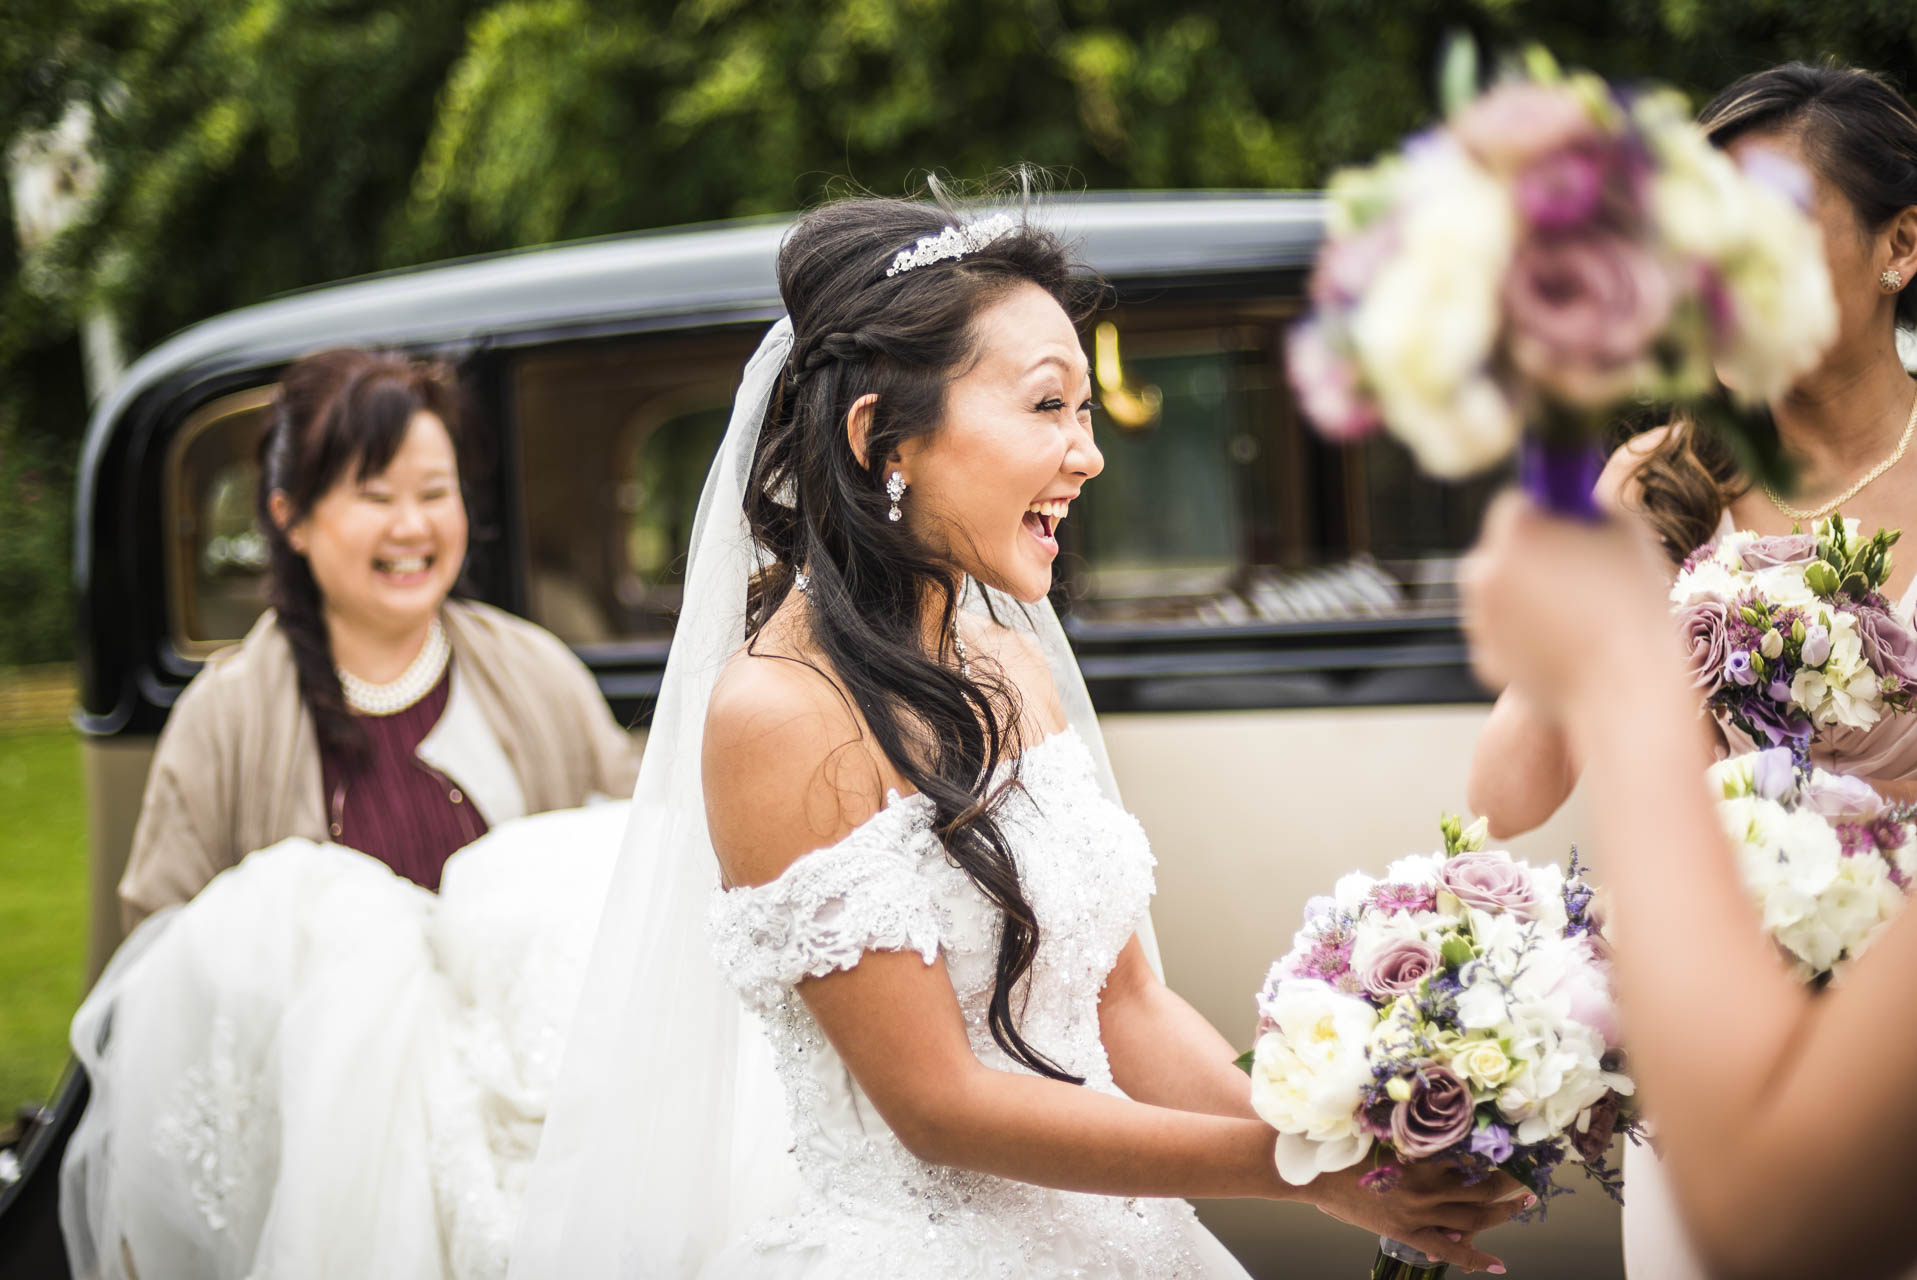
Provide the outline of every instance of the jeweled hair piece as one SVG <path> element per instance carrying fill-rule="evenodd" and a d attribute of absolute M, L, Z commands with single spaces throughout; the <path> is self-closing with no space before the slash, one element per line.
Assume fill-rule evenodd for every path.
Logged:
<path fill-rule="evenodd" d="M 1018 224 L 1010 215 L 1001 213 L 962 224 L 949 225 L 937 234 L 922 237 L 910 248 L 899 252 L 885 273 L 888 278 L 916 268 L 942 261 L 959 259 L 982 248 L 1015 229 Z"/>

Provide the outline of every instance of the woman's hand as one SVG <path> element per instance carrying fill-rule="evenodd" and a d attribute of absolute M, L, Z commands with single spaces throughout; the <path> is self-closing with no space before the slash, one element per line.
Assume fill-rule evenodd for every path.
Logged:
<path fill-rule="evenodd" d="M 1504 1274 L 1504 1265 L 1497 1257 L 1474 1248 L 1475 1235 L 1503 1222 L 1535 1200 L 1513 1179 L 1501 1172 L 1471 1185 L 1456 1168 L 1417 1162 L 1407 1165 L 1393 1189 L 1380 1191 L 1360 1185 L 1369 1165 L 1366 1161 L 1349 1169 L 1320 1175 L 1304 1190 L 1322 1212 L 1364 1230 L 1422 1249 L 1431 1257 L 1475 1271 Z"/>
<path fill-rule="evenodd" d="M 1552 712 L 1567 715 L 1600 700 L 1607 685 L 1664 667 L 1677 671 L 1678 652 L 1665 591 L 1666 577 L 1652 547 L 1633 529 L 1619 522 L 1590 525 L 1548 517 L 1517 492 L 1506 492 L 1491 505 L 1478 545 L 1463 562 L 1461 577 L 1465 607 L 1463 622 L 1477 675 L 1494 689 L 1514 683 Z"/>

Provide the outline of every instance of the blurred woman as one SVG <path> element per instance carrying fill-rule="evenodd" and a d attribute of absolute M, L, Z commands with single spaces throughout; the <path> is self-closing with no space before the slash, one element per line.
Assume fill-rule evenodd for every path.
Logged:
<path fill-rule="evenodd" d="M 1813 179 L 1812 213 L 1821 226 L 1839 314 L 1839 334 L 1821 363 L 1771 408 L 1782 445 L 1800 462 L 1799 492 L 1788 500 L 1742 475 L 1716 440 L 1686 421 L 1645 432 L 1616 451 L 1598 485 L 1601 499 L 1643 521 L 1675 568 L 1695 547 L 1738 528 L 1779 535 L 1838 511 L 1866 529 L 1910 527 L 1917 507 L 1917 461 L 1904 457 L 1917 432 L 1917 391 L 1898 354 L 1896 332 L 1917 320 L 1917 174 L 1917 113 L 1883 80 L 1864 70 L 1792 63 L 1748 76 L 1722 92 L 1699 116 L 1712 141 L 1743 161 L 1766 152 L 1795 160 Z M 1500 838 L 1532 829 L 1556 811 L 1577 781 L 1578 763 L 1566 737 L 1519 687 L 1503 693 L 1473 755 L 1469 802 Z M 1826 730 L 1813 745 L 1813 757 L 1823 767 L 1864 777 L 1895 798 L 1917 799 L 1917 717 L 1888 717 L 1869 730 Z M 1898 555 L 1885 590 L 1906 620 L 1917 620 L 1917 556 Z"/>
<path fill-rule="evenodd" d="M 1917 390 L 1897 351 L 1896 332 L 1917 319 L 1917 186 L 1917 112 L 1881 78 L 1862 70 L 1792 63 L 1746 77 L 1719 94 L 1699 116 L 1713 142 L 1748 164 L 1770 155 L 1790 159 L 1812 177 L 1811 212 L 1820 225 L 1839 314 L 1839 335 L 1819 365 L 1771 408 L 1781 442 L 1800 464 L 1799 492 L 1789 499 L 1740 474 L 1720 445 L 1685 421 L 1644 433 L 1615 452 L 1599 484 L 1604 502 L 1637 518 L 1662 547 L 1666 576 L 1696 547 L 1739 528 L 1779 535 L 1839 512 L 1867 529 L 1908 527 L 1917 503 L 1917 464 L 1904 460 L 1917 428 Z M 1501 696 L 1473 757 L 1470 800 L 1499 835 L 1536 827 L 1564 801 L 1586 761 L 1578 741 L 1541 702 L 1555 693 L 1532 688 L 1521 675 Z M 1677 1211 L 1688 1204 L 1693 1228 L 1700 1219 L 1680 1165 L 1675 1188 L 1666 1185 L 1666 1169 L 1647 1151 L 1630 1151 L 1626 1163 L 1625 1256 L 1632 1280 L 1685 1280 L 1733 1255 L 1731 1243 L 1685 1229 Z M 1826 728 L 1812 741 L 1812 760 L 1834 771 L 1861 776 L 1892 799 L 1917 799 L 1917 717 L 1891 716 L 1866 729 Z M 1646 1099 L 1661 1136 L 1686 1124 L 1695 1081 L 1662 1086 L 1654 1069 L 1647 1069 Z M 1885 590 L 1903 619 L 1917 624 L 1917 558 L 1898 556 Z M 1647 751 L 1672 752 L 1655 720 L 1612 719 L 1614 733 Z M 1748 914 L 1736 877 L 1685 867 L 1731 900 L 1718 907 L 1734 919 Z M 1716 749 L 1747 750 L 1754 744 L 1725 725 L 1715 733 Z M 1663 639 L 1662 616 L 1644 620 L 1647 641 Z M 1593 796 L 1596 821 L 1607 823 L 1606 800 Z M 1637 936 L 1657 946 L 1665 945 L 1647 926 Z M 1658 1034 L 1654 1020 L 1632 1035 Z M 1687 912 L 1699 904 L 1678 896 Z"/>
<path fill-rule="evenodd" d="M 1627 1224 L 1627 1255 L 1631 1276 L 1882 1277 L 1917 1263 L 1917 1238 L 1908 1229 L 1909 1153 L 1917 1142 L 1917 1097 L 1907 1078 L 1917 1039 L 1908 975 L 1917 969 L 1917 912 L 1899 916 L 1835 984 L 1816 995 L 1788 969 L 1742 887 L 1736 861 L 1702 778 L 1712 751 L 1668 615 L 1660 569 L 1632 533 L 1616 525 L 1592 529 L 1548 518 L 1514 495 L 1495 507 L 1465 571 L 1466 623 L 1478 671 L 1489 683 L 1519 687 L 1562 727 L 1586 768 L 1593 855 L 1614 905 L 1615 969 L 1635 1073 L 1655 1112 L 1664 1170 L 1683 1228 L 1662 1253 L 1637 1248 Z M 1634 1166 L 1626 1178 L 1626 1215 L 1647 1193 Z"/>
<path fill-rule="evenodd" d="M 238 647 L 215 658 L 183 694 L 161 738 L 122 894 L 131 933 L 74 1019 L 72 1042 L 93 1092 L 62 1169 L 61 1220 L 75 1274 L 93 1277 L 489 1277 L 502 1273 L 519 1199 L 628 806 L 579 806 L 595 793 L 628 794 L 634 753 L 584 668 L 555 637 L 495 609 L 449 598 L 467 555 L 464 429 L 444 370 L 355 351 L 332 351 L 290 368 L 261 455 L 260 518 L 272 548 L 272 609 Z"/>
<path fill-rule="evenodd" d="M 159 908 L 186 901 L 247 854 L 291 836 L 335 841 L 371 854 L 417 885 L 434 889 L 448 855 L 497 824 L 524 814 L 577 806 L 593 793 L 627 797 L 636 771 L 635 753 L 584 667 L 562 643 L 540 628 L 485 605 L 450 598 L 466 561 L 468 521 L 462 486 L 466 436 L 448 371 L 360 351 L 336 349 L 289 368 L 260 455 L 259 516 L 270 550 L 270 609 L 240 645 L 216 655 L 182 694 L 159 741 L 120 894 L 128 929 Z"/>

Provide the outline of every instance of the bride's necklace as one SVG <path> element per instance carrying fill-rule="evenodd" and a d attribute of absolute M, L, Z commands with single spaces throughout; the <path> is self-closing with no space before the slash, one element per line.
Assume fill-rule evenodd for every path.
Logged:
<path fill-rule="evenodd" d="M 389 683 L 375 684 L 355 676 L 340 667 L 335 668 L 347 704 L 353 711 L 363 715 L 382 717 L 396 714 L 414 705 L 432 691 L 444 673 L 451 657 L 450 647 L 440 622 L 436 617 L 431 624 L 426 641 L 418 655 L 401 675 Z"/>
<path fill-rule="evenodd" d="M 1821 520 L 1855 497 L 1867 486 L 1883 475 L 1903 457 L 1917 428 L 1917 397 L 1914 396 L 1910 415 L 1902 435 L 1892 454 L 1867 472 L 1838 497 L 1816 508 L 1799 508 L 1786 503 L 1768 483 L 1762 484 L 1763 491 L 1775 507 L 1784 515 L 1798 522 Z"/>

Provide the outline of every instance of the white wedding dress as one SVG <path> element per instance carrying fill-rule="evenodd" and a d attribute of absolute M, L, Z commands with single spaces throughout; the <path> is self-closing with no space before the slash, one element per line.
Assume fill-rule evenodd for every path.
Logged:
<path fill-rule="evenodd" d="M 293 838 L 248 856 L 187 903 L 148 920 L 123 946 L 74 1019 L 73 1042 L 94 1090 L 63 1167 L 61 1216 L 75 1275 L 121 1280 L 490 1280 L 504 1274 L 528 1174 L 629 808 L 621 801 L 505 822 L 449 859 L 437 896 L 353 850 Z"/>
<path fill-rule="evenodd" d="M 948 858 L 931 829 L 931 801 L 893 794 L 884 808 L 837 844 L 806 854 L 766 885 L 717 891 L 707 917 L 713 948 L 725 977 L 764 1026 L 785 1097 L 801 1188 L 797 1210 L 742 1234 L 705 1268 L 705 1276 L 758 1280 L 860 1280 L 902 1276 L 957 1280 L 1040 1277 L 1241 1278 L 1246 1274 L 1182 1201 L 1071 1193 L 919 1161 L 907 1151 L 877 1113 L 793 989 L 802 979 L 854 967 L 868 951 L 914 951 L 928 962 L 942 956 L 960 1002 L 974 1053 L 992 1069 L 1030 1074 L 998 1048 L 987 1027 L 1000 915 Z M 1028 749 L 1021 762 L 1022 790 L 1009 797 L 999 819 L 1040 925 L 1040 945 L 1023 994 L 1020 1029 L 1027 1041 L 1099 1092 L 1119 1095 L 1100 1036 L 1098 997 L 1121 949 L 1146 917 L 1155 863 L 1143 830 L 1099 786 L 1091 753 L 1076 731 L 1066 730 Z"/>

